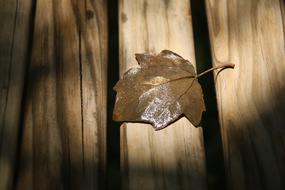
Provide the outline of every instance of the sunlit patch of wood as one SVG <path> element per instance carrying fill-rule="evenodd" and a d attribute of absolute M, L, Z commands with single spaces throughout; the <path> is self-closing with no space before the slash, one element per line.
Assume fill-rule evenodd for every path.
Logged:
<path fill-rule="evenodd" d="M 124 173 L 123 182 L 123 188 L 138 189 L 173 189 L 182 188 L 204 189 L 206 184 L 205 173 L 205 156 L 202 129 L 195 127 L 184 117 L 171 125 L 167 128 L 160 131 L 154 131 L 151 125 L 127 123 L 122 126 L 121 133 L 121 153 L 122 157 L 121 162 Z M 121 75 L 130 68 L 137 65 L 134 55 L 136 53 L 158 53 L 164 49 L 168 49 L 177 53 L 190 61 L 195 65 L 195 60 L 191 19 L 189 15 L 190 4 L 188 0 L 176 1 L 167 1 L 121 0 L 119 11 L 127 19 L 120 19 L 120 71 Z"/>

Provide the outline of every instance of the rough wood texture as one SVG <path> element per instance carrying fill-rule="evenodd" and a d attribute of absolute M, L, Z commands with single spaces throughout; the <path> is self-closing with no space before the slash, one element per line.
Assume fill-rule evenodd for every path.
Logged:
<path fill-rule="evenodd" d="M 17 188 L 21 189 L 99 189 L 99 177 L 104 184 L 105 150 L 106 106 L 106 76 L 107 34 L 106 1 L 92 0 L 85 1 L 77 0 L 72 1 L 66 0 L 53 1 L 37 0 L 32 59 L 29 71 L 28 91 L 26 105 L 20 171 Z"/>
<path fill-rule="evenodd" d="M 284 125 L 285 121 L 284 117 L 285 105 L 285 68 L 284 13 L 284 2 L 281 0 L 257 0 L 247 1 L 233 0 L 223 1 L 206 0 L 208 19 L 212 50 L 213 60 L 214 64 L 217 65 L 222 62 L 230 62 L 236 64 L 234 71 L 230 69 L 221 72 L 217 78 L 216 90 L 221 127 L 229 189 L 284 189 L 285 185 L 284 181 L 285 177 L 285 132 Z"/>
<path fill-rule="evenodd" d="M 12 182 L 14 174 L 14 169 L 18 137 L 20 116 L 21 104 L 24 81 L 28 55 L 28 44 L 31 22 L 32 5 L 30 0 L 23 1 L 21 0 L 0 0 L 0 23 L 1 27 L 0 36 L 0 177 L 0 190 L 12 189 Z"/>
<path fill-rule="evenodd" d="M 195 128 L 186 118 L 182 118 L 165 129 L 158 131 L 154 131 L 151 125 L 143 124 L 126 123 L 121 127 L 121 163 L 124 174 L 123 179 L 123 189 L 205 189 L 205 160 L 202 128 Z M 119 4 L 120 50 L 120 70 L 121 76 L 128 68 L 138 66 L 134 56 L 135 53 L 153 52 L 158 53 L 164 49 L 168 49 L 178 53 L 195 64 L 191 19 L 190 5 L 188 0 L 175 1 L 173 0 L 163 1 L 141 0 L 121 0 Z"/>

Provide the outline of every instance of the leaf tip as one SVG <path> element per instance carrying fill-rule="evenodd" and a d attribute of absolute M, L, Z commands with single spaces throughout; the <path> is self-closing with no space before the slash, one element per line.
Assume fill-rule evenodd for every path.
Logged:
<path fill-rule="evenodd" d="M 152 56 L 152 55 L 149 54 L 135 53 L 135 57 L 137 61 L 141 66 L 148 62 Z"/>
<path fill-rule="evenodd" d="M 120 113 L 116 112 L 114 112 L 113 115 L 113 120 L 116 121 L 122 121 L 122 115 Z"/>

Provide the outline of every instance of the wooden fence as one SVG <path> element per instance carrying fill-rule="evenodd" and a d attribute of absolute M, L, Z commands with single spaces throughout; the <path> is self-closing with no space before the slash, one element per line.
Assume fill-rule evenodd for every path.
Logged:
<path fill-rule="evenodd" d="M 220 129 L 225 166 L 226 181 L 221 180 L 219 184 L 228 189 L 285 189 L 285 183 L 285 63 L 285 8 L 283 0 L 202 0 L 121 0 L 117 1 L 91 0 L 59 0 L 55 1 L 37 0 L 0 0 L 0 114 L 0 190 L 20 189 L 206 189 L 221 189 L 217 187 L 213 188 L 209 174 L 209 157 L 204 150 L 209 150 L 204 134 L 213 125 L 194 127 L 184 116 L 166 129 L 155 131 L 149 124 L 125 123 L 120 126 L 120 134 L 107 134 L 110 128 L 116 127 L 107 122 L 113 107 L 106 97 L 114 99 L 107 91 L 114 82 L 110 76 L 118 71 L 121 75 L 129 68 L 137 65 L 133 54 L 146 52 L 157 53 L 164 49 L 172 50 L 190 61 L 197 67 L 204 63 L 196 62 L 197 50 L 200 44 L 197 40 L 199 24 L 194 25 L 192 13 L 194 8 L 203 7 L 197 12 L 204 12 L 207 16 L 211 56 L 213 65 L 230 62 L 236 65 L 235 69 L 214 74 L 216 96 Z M 120 136 L 120 157 L 120 172 L 109 167 L 111 153 L 109 144 L 118 143 L 111 136 Z M 110 28 L 119 25 L 116 35 Z M 110 70 L 113 65 L 119 64 L 119 70 Z M 115 44 L 119 44 L 118 48 L 111 48 Z M 221 161 L 210 160 L 221 165 Z M 119 178 L 118 183 L 114 182 L 114 178 Z"/>

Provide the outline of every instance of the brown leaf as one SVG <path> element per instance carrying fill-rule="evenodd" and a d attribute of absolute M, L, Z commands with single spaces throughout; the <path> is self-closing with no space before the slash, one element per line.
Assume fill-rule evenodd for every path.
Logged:
<path fill-rule="evenodd" d="M 197 80 L 197 75 L 193 66 L 189 61 L 184 59 L 180 56 L 168 50 L 164 50 L 159 55 L 143 54 L 136 54 L 136 58 L 141 67 L 136 68 L 132 68 L 125 73 L 122 79 L 118 81 L 114 88 L 117 92 L 116 102 L 114 110 L 113 119 L 117 121 L 142 122 L 151 123 L 157 131 L 158 130 L 164 128 L 179 118 L 183 114 L 187 117 L 192 124 L 196 126 L 200 123 L 203 111 L 205 111 L 205 107 L 203 97 L 203 93 L 200 85 Z"/>

